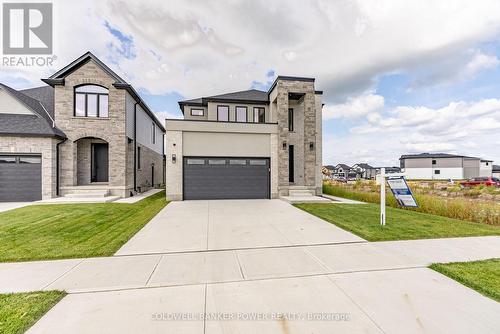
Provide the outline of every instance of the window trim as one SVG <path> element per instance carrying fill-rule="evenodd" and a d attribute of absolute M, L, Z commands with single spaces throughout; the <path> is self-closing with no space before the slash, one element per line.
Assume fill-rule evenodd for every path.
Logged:
<path fill-rule="evenodd" d="M 156 144 L 156 126 L 154 122 L 152 122 L 152 135 L 151 140 L 152 138 L 152 144 Z"/>
<path fill-rule="evenodd" d="M 109 88 L 99 84 L 91 83 L 84 83 L 86 84 L 81 84 L 73 87 L 73 116 L 79 118 L 90 118 L 94 119 L 99 118 L 109 118 Z M 98 93 L 76 92 L 77 88 L 83 87 L 85 86 L 98 86 L 108 90 L 108 93 Z M 96 112 L 97 116 L 88 116 L 88 95 L 97 95 L 96 104 Z M 84 95 L 84 101 L 85 105 L 84 110 L 85 115 L 81 116 L 76 114 L 76 95 Z M 104 116 L 100 117 L 100 96 L 108 96 L 108 115 L 104 117 Z"/>
<path fill-rule="evenodd" d="M 137 170 L 141 170 L 141 147 L 139 146 L 137 146 Z"/>
<path fill-rule="evenodd" d="M 265 107 L 254 107 L 253 110 L 253 121 L 254 123 L 258 123 L 262 124 L 267 122 L 264 121 L 266 120 L 265 118 L 266 116 Z M 259 122 L 258 118 L 259 118 L 258 112 L 259 110 L 263 110 L 263 122 Z M 256 111 L 257 113 L 257 122 L 256 119 Z"/>
<path fill-rule="evenodd" d="M 288 108 L 288 131 L 290 132 L 294 132 L 294 109 L 292 108 Z"/>
<path fill-rule="evenodd" d="M 230 120 L 230 106 L 228 105 L 217 105 L 216 109 L 217 115 L 217 121 L 222 122 L 229 122 Z M 222 121 L 222 120 L 219 119 L 219 107 L 227 107 L 227 112 L 228 110 L 227 116 L 228 114 L 227 120 Z"/>
<path fill-rule="evenodd" d="M 202 108 L 190 108 L 190 116 L 201 117 L 205 116 L 205 110 Z M 202 112 L 201 115 L 195 115 L 193 114 L 193 110 L 201 111 Z"/>
<path fill-rule="evenodd" d="M 248 123 L 248 107 L 246 106 L 235 106 L 235 122 L 240 123 Z M 238 108 L 243 108 L 245 111 L 245 120 L 243 121 L 238 121 Z"/>

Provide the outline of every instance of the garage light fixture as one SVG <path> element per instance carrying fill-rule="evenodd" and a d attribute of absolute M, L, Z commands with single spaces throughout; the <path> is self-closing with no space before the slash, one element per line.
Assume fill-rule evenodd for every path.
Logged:
<path fill-rule="evenodd" d="M 172 163 L 176 163 L 176 154 L 172 154 L 171 159 Z"/>
<path fill-rule="evenodd" d="M 283 141 L 283 145 L 282 143 L 283 146 L 283 150 L 286 150 L 287 149 L 287 145 L 286 141 Z"/>
<path fill-rule="evenodd" d="M 314 150 L 314 142 L 310 142 L 309 144 L 309 148 L 311 151 Z"/>

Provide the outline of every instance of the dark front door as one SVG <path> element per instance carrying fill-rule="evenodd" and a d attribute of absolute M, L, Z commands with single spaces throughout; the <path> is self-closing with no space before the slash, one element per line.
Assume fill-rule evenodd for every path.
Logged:
<path fill-rule="evenodd" d="M 289 182 L 292 183 L 294 182 L 294 145 L 289 145 Z"/>
<path fill-rule="evenodd" d="M 91 182 L 108 182 L 108 144 L 98 143 L 93 143 L 91 147 Z"/>
<path fill-rule="evenodd" d="M 270 188 L 270 162 L 268 158 L 249 158 L 245 157 L 231 158 L 209 157 L 194 157 L 192 158 L 184 158 L 183 186 L 185 200 L 202 199 L 263 199 L 270 198 L 269 190 Z"/>

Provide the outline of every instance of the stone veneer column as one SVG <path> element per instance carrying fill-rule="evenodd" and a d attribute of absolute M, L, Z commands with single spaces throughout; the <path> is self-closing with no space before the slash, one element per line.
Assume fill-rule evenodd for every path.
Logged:
<path fill-rule="evenodd" d="M 289 179 L 289 161 L 288 146 L 289 142 L 288 119 L 288 109 L 289 105 L 288 100 L 288 90 L 283 81 L 278 81 L 276 86 L 277 92 L 277 112 L 278 134 L 278 191 L 279 195 L 288 195 Z M 283 150 L 283 143 L 286 142 L 287 148 Z"/>
<path fill-rule="evenodd" d="M 315 100 L 314 89 L 311 91 L 307 91 L 303 99 L 304 109 L 304 181 L 306 186 L 316 187 L 316 150 L 318 149 L 316 143 L 316 115 Z M 314 148 L 312 151 L 309 146 L 312 141 Z"/>

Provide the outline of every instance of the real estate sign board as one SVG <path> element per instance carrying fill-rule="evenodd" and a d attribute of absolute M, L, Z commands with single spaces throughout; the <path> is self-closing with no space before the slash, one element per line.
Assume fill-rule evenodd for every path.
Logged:
<path fill-rule="evenodd" d="M 394 196 L 400 205 L 404 207 L 419 207 L 406 181 L 402 175 L 398 177 L 388 177 L 387 182 Z"/>

